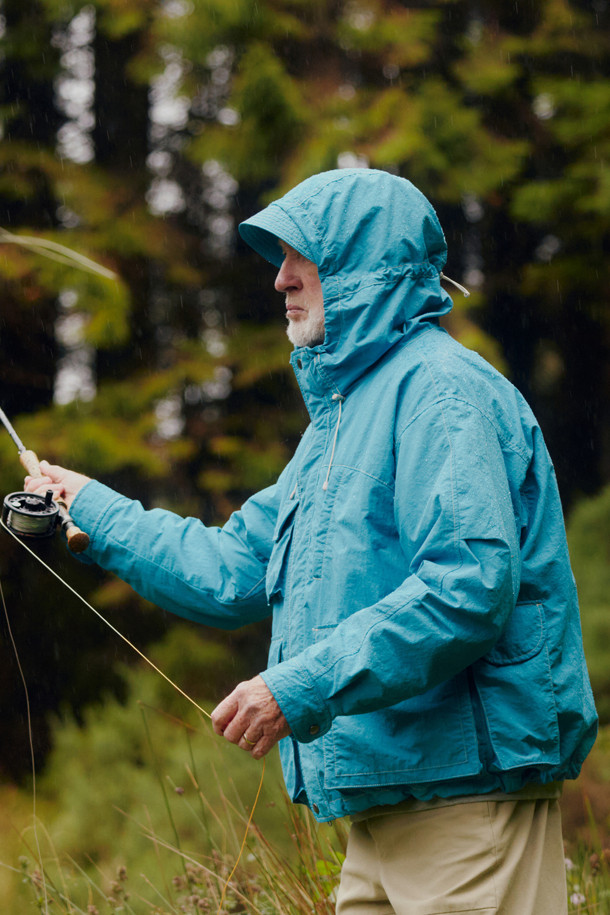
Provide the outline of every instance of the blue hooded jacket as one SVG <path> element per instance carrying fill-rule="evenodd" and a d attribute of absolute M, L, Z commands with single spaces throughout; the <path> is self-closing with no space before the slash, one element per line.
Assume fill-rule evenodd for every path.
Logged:
<path fill-rule="evenodd" d="M 597 721 L 583 654 L 577 600 L 554 471 L 536 420 L 518 391 L 485 361 L 453 340 L 437 323 L 452 305 L 439 283 L 447 248 L 436 214 L 424 196 L 406 180 L 375 170 L 345 169 L 311 177 L 239 227 L 243 238 L 274 265 L 281 265 L 280 238 L 317 265 L 324 297 L 325 341 L 320 346 L 295 348 L 291 361 L 312 420 L 294 456 L 275 484 L 252 498 L 220 529 L 159 510 L 148 511 L 94 481 L 80 491 L 71 508 L 76 522 L 91 533 L 90 556 L 125 579 L 148 598 L 185 617 L 229 629 L 273 613 L 269 668 L 262 674 L 293 730 L 279 746 L 290 797 L 310 805 L 320 821 L 413 797 L 422 800 L 518 789 L 576 776 L 595 739 Z"/>

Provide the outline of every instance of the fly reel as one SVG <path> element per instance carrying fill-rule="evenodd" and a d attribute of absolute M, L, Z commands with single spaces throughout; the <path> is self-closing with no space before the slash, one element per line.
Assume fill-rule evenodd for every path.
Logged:
<path fill-rule="evenodd" d="M 45 538 L 53 535 L 58 521 L 59 513 L 59 507 L 52 497 L 52 491 L 48 490 L 45 496 L 32 493 L 22 492 L 11 493 L 5 497 L 2 510 L 2 519 L 5 525 L 17 535 L 21 537 L 36 538 Z"/>

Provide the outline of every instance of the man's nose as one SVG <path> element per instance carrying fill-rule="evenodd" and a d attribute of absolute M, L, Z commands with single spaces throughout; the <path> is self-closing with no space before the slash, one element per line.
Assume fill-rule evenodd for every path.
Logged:
<path fill-rule="evenodd" d="M 276 277 L 274 285 L 277 292 L 284 293 L 301 288 L 302 284 L 298 277 L 290 265 L 288 258 L 285 258 Z"/>

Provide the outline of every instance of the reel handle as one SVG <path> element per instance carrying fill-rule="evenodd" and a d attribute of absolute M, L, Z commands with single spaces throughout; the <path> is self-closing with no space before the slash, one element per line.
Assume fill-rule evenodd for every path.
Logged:
<path fill-rule="evenodd" d="M 70 515 L 66 504 L 64 500 L 56 497 L 55 501 L 59 508 L 59 515 L 61 522 L 61 526 L 65 533 L 67 541 L 68 547 L 73 553 L 80 553 L 88 547 L 89 543 L 89 535 L 76 526 Z M 26 449 L 20 453 L 19 458 L 23 466 L 31 477 L 35 478 L 39 478 L 43 476 L 38 458 L 34 451 Z"/>

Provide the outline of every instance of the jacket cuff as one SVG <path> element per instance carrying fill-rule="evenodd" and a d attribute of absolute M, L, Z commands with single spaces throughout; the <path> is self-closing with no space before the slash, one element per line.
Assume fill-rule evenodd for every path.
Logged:
<path fill-rule="evenodd" d="M 261 676 L 272 693 L 287 721 L 296 740 L 303 743 L 309 743 L 326 733 L 331 727 L 332 717 L 308 672 L 299 666 L 295 659 L 282 662 L 262 672 Z"/>
<path fill-rule="evenodd" d="M 95 480 L 91 480 L 84 485 L 76 495 L 70 506 L 70 515 L 76 524 L 90 536 L 90 546 L 80 555 L 94 557 L 95 553 L 95 537 L 111 505 L 119 501 L 128 501 L 125 497 L 103 484 Z"/>

